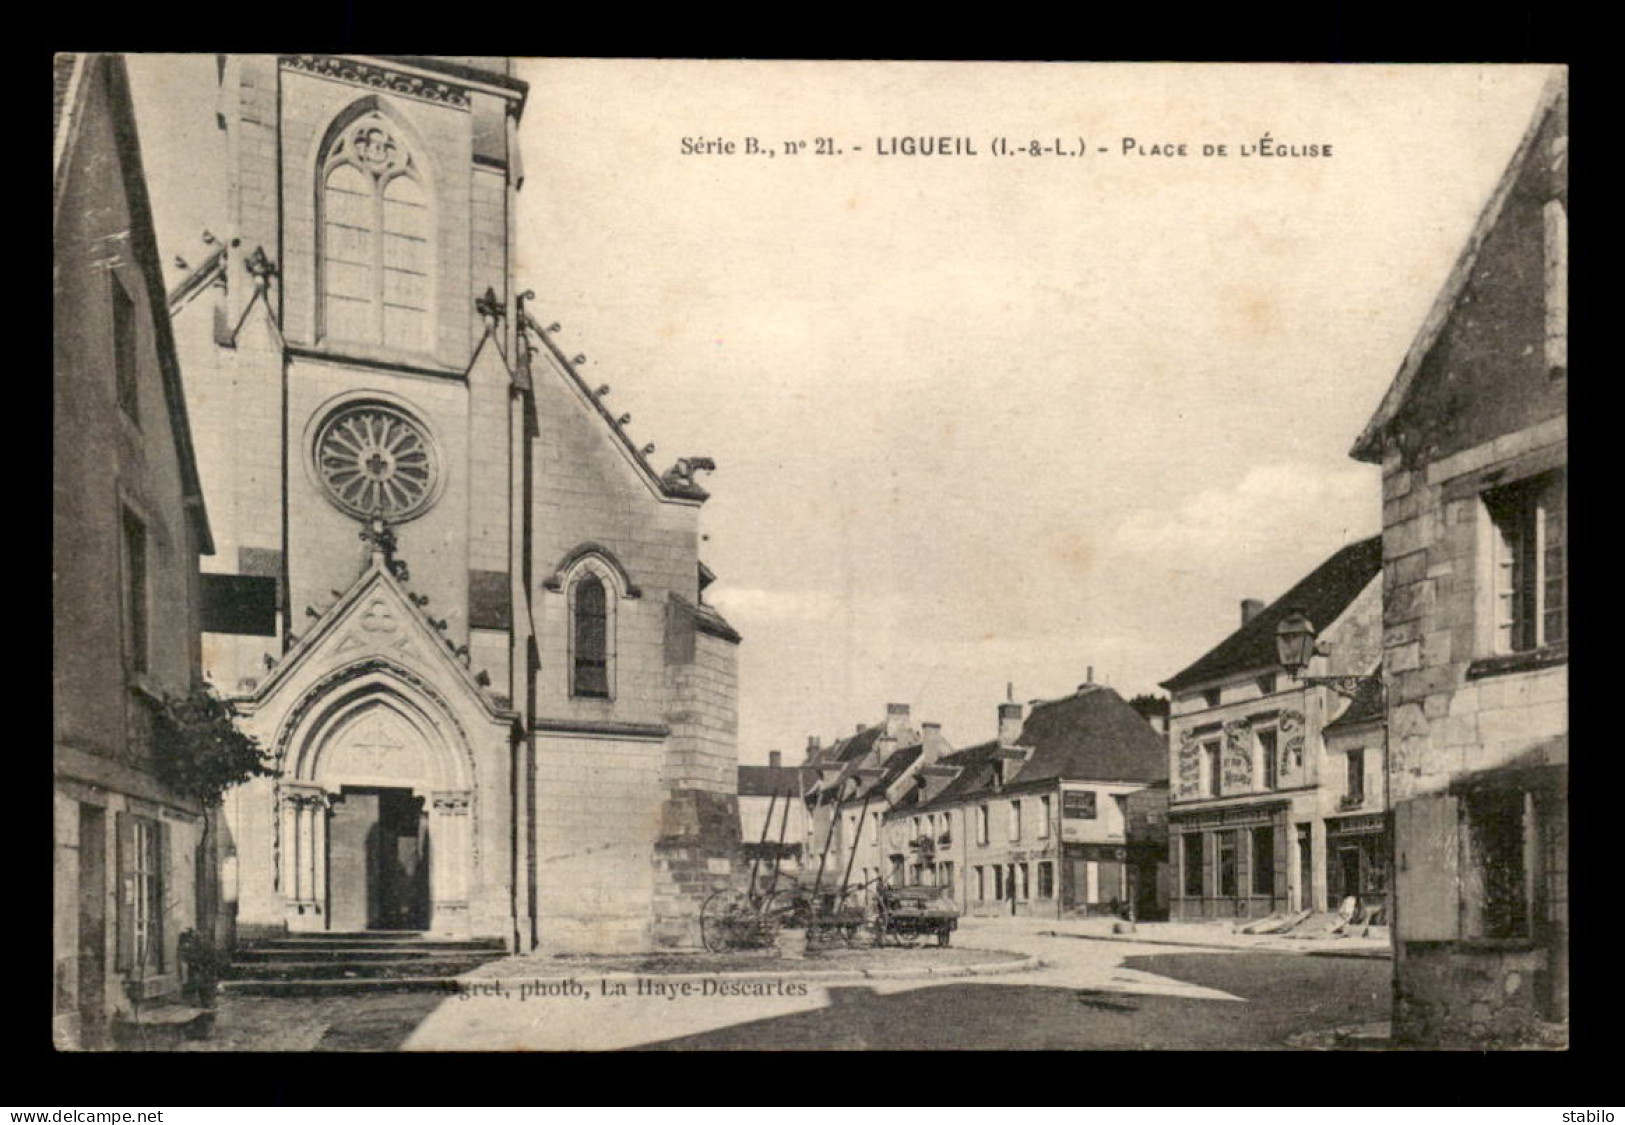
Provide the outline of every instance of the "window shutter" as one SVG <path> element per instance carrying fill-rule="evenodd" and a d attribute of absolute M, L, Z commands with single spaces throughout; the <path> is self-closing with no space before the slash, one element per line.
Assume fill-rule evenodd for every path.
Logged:
<path fill-rule="evenodd" d="M 1456 940 L 1460 935 L 1460 831 L 1458 798 L 1445 794 L 1433 794 L 1401 803 L 1395 807 L 1395 838 L 1399 870 L 1393 874 L 1396 906 L 1396 937 L 1402 940 Z"/>
<path fill-rule="evenodd" d="M 1217 895 L 1217 886 L 1214 867 L 1215 859 L 1214 855 L 1217 845 L 1216 833 L 1203 832 L 1201 836 L 1203 843 L 1202 849 L 1203 895 L 1209 897 Z"/>
<path fill-rule="evenodd" d="M 115 970 L 130 971 L 134 964 L 134 828 L 132 818 L 127 812 L 117 812 L 115 825 L 116 847 L 115 861 L 116 865 L 115 887 L 116 891 L 116 933 Z"/>

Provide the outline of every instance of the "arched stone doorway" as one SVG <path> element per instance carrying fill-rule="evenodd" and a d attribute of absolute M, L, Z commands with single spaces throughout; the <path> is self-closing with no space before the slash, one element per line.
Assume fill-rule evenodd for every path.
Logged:
<path fill-rule="evenodd" d="M 467 746 L 447 713 L 410 680 L 394 674 L 389 666 L 375 663 L 302 709 L 278 790 L 278 883 L 290 929 L 303 931 L 424 930 L 447 935 L 465 935 L 469 924 L 469 889 L 473 884 L 474 848 L 472 779 Z"/>

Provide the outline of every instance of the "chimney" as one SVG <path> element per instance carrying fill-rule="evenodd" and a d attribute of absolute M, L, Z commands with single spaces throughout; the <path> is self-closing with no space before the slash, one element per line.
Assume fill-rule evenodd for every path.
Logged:
<path fill-rule="evenodd" d="M 940 748 L 942 744 L 941 724 L 937 722 L 922 722 L 921 745 L 921 766 L 927 766 L 935 764 L 940 755 Z"/>
<path fill-rule="evenodd" d="M 886 709 L 886 720 L 885 725 L 886 737 L 897 739 L 901 738 L 905 730 L 909 727 L 910 705 L 906 703 L 888 703 Z"/>
<path fill-rule="evenodd" d="M 810 763 L 816 759 L 821 750 L 821 740 L 819 736 L 813 735 L 808 736 L 805 761 Z"/>
<path fill-rule="evenodd" d="M 1022 728 L 1023 705 L 1018 702 L 1006 702 L 998 705 L 998 744 L 1002 747 L 1012 746 L 1018 741 Z"/>
<path fill-rule="evenodd" d="M 1248 598 L 1241 601 L 1240 606 L 1241 625 L 1245 626 L 1265 609 L 1266 603 L 1260 599 Z"/>
<path fill-rule="evenodd" d="M 769 760 L 769 764 L 771 768 L 777 769 L 782 766 L 782 756 L 781 751 L 770 751 Z"/>

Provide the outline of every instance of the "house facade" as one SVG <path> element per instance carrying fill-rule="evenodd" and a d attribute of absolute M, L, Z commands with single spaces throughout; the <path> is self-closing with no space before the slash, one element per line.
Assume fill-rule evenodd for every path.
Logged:
<path fill-rule="evenodd" d="M 96 1049 L 110 1045 L 115 1032 L 174 1000 L 183 985 L 178 947 L 184 930 L 208 931 L 212 921 L 213 872 L 205 839 L 206 809 L 160 784 L 153 765 L 154 722 L 163 697 L 184 695 L 201 681 L 199 559 L 213 549 L 173 344 L 125 67 L 117 55 L 61 55 L 55 59 L 53 449 L 54 1039 L 59 1047 Z"/>
<path fill-rule="evenodd" d="M 1070 697 L 1033 703 L 1030 712 L 1018 701 L 999 704 L 997 739 L 940 757 L 934 769 L 920 771 L 910 792 L 895 803 L 884 822 L 896 882 L 947 886 L 965 914 L 1049 916 L 1126 913 L 1131 905 L 1139 917 L 1157 917 L 1166 909 L 1165 887 L 1167 774 L 1166 741 L 1149 719 L 1106 686 L 1088 682 Z"/>
<path fill-rule="evenodd" d="M 889 703 L 883 723 L 858 727 L 852 735 L 824 745 L 819 737 L 810 738 L 803 769 L 816 779 L 806 795 L 811 831 L 807 867 L 822 889 L 869 888 L 882 878 L 893 885 L 906 877 L 908 847 L 897 831 L 886 830 L 887 811 L 913 789 L 917 778 L 928 775 L 952 748 L 942 736 L 939 724 L 928 722 L 915 726 L 907 703 Z"/>
<path fill-rule="evenodd" d="M 1374 537 L 1340 549 L 1273 604 L 1245 600 L 1239 629 L 1162 685 L 1171 694 L 1169 843 L 1173 868 L 1172 914 L 1175 919 L 1245 918 L 1336 908 L 1355 885 L 1369 915 L 1386 905 L 1386 836 L 1382 787 L 1367 780 L 1383 776 L 1381 740 L 1365 727 L 1351 727 L 1345 741 L 1328 741 L 1327 727 L 1351 708 L 1351 700 L 1324 686 L 1310 686 L 1285 674 L 1278 663 L 1276 628 L 1290 613 L 1301 612 L 1314 624 L 1322 649 L 1304 673 L 1310 676 L 1368 676 L 1376 672 L 1381 652 L 1381 540 Z M 1353 847 L 1355 868 L 1345 868 L 1348 847 Z"/>
<path fill-rule="evenodd" d="M 218 135 L 192 158 L 224 163 L 228 188 L 210 255 L 170 296 L 197 426 L 202 483 L 216 521 L 217 553 L 205 567 L 204 665 L 276 760 L 280 776 L 247 784 L 228 798 L 223 887 L 242 933 L 400 929 L 504 940 L 511 948 L 632 948 L 697 942 L 699 901 L 735 876 L 739 830 L 735 744 L 736 633 L 704 600 L 712 576 L 697 555 L 706 457 L 680 458 L 661 472 L 588 380 L 515 274 L 515 202 L 524 180 L 516 138 L 529 90 L 505 57 L 222 55 L 218 68 Z"/>
<path fill-rule="evenodd" d="M 1383 466 L 1384 649 L 1396 850 L 1394 1034 L 1405 1041 L 1432 1045 L 1475 1045 L 1522 1040 L 1544 1023 L 1566 1021 L 1568 1002 L 1568 657 L 1570 614 L 1567 585 L 1567 91 L 1561 75 L 1548 84 L 1526 133 L 1380 406 L 1353 449 L 1354 457 Z"/>
<path fill-rule="evenodd" d="M 742 765 L 738 767 L 738 801 L 742 860 L 758 870 L 758 882 L 764 871 L 770 875 L 777 863 L 781 879 L 787 887 L 805 868 L 812 837 L 812 828 L 805 797 L 817 775 L 803 766 L 783 766 L 781 752 L 772 751 L 767 765 Z"/>

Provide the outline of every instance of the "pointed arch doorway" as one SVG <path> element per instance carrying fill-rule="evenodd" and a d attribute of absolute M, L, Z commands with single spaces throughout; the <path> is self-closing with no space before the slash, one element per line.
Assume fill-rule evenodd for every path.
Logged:
<path fill-rule="evenodd" d="M 280 785 L 282 811 L 279 880 L 291 929 L 306 931 L 424 930 L 447 935 L 463 935 L 469 923 L 468 889 L 472 884 L 471 795 L 466 752 L 429 704 L 382 672 L 310 708 L 311 717 L 296 741 L 295 768 Z"/>

